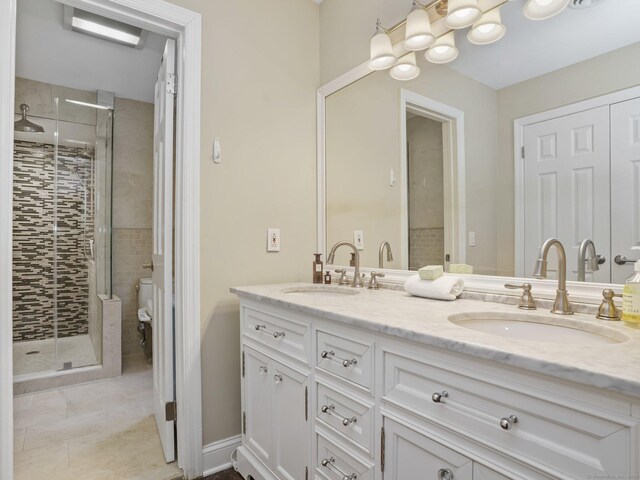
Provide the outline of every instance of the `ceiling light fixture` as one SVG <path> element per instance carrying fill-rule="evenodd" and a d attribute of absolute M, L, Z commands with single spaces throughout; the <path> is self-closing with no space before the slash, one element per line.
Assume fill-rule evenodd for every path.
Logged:
<path fill-rule="evenodd" d="M 404 26 L 405 32 L 402 48 L 411 53 L 426 49 L 425 58 L 432 63 L 441 64 L 455 60 L 460 55 L 455 43 L 455 30 L 472 26 L 467 35 L 468 42 L 478 45 L 487 45 L 499 40 L 506 34 L 506 27 L 501 21 L 500 7 L 511 0 L 484 1 L 479 2 L 488 9 L 485 13 L 479 6 L 477 0 L 432 0 L 426 5 L 417 0 L 413 0 L 412 8 L 407 18 L 388 29 L 383 27 L 379 18 L 376 24 L 376 34 L 371 38 L 369 67 L 373 70 L 383 70 L 394 67 L 390 73 L 393 78 L 400 80 L 408 80 L 416 77 L 421 72 L 415 61 L 415 55 L 404 55 L 399 62 L 389 35 Z M 527 0 L 524 9 L 524 15 L 529 19 L 540 20 L 554 16 L 564 10 L 571 1 L 576 2 L 586 1 L 595 2 L 600 0 Z M 445 31 L 439 37 L 435 38 L 432 27 L 438 32 Z"/>
<path fill-rule="evenodd" d="M 501 21 L 500 9 L 499 7 L 485 13 L 478 22 L 475 23 L 466 36 L 470 42 L 477 45 L 486 45 L 500 40 L 506 34 L 506 28 Z"/>
<path fill-rule="evenodd" d="M 570 0 L 528 0 L 524 8 L 524 15 L 531 20 L 542 20 L 550 18 L 562 12 L 569 4 Z"/>
<path fill-rule="evenodd" d="M 397 80 L 404 81 L 412 80 L 420 75 L 420 69 L 417 65 L 415 52 L 411 52 L 399 59 L 397 64 L 391 68 L 390 73 L 391 77 Z"/>
<path fill-rule="evenodd" d="M 143 46 L 146 34 L 141 28 L 126 24 L 106 17 L 65 5 L 64 8 L 63 27 L 68 30 L 89 35 L 123 45 L 139 49 Z"/>
<path fill-rule="evenodd" d="M 480 19 L 483 13 L 481 9 L 479 8 L 477 0 L 448 0 L 448 11 L 445 20 L 445 24 L 448 28 L 455 29 L 465 28 L 470 26 Z"/>

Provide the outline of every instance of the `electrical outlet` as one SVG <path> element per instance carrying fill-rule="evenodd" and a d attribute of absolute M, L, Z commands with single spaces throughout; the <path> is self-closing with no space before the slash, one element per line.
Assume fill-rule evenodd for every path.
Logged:
<path fill-rule="evenodd" d="M 356 230 L 355 232 L 354 230 L 354 244 L 358 250 L 363 250 L 364 246 L 363 231 Z"/>
<path fill-rule="evenodd" d="M 474 231 L 470 231 L 468 234 L 468 243 L 469 247 L 475 247 L 476 245 L 476 238 L 475 233 Z"/>
<path fill-rule="evenodd" d="M 280 233 L 280 229 L 274 228 L 269 228 L 267 234 L 267 252 L 279 252 L 281 246 Z"/>

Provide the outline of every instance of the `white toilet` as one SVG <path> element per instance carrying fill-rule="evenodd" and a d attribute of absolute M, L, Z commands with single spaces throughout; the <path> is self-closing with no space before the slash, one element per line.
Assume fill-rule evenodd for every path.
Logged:
<path fill-rule="evenodd" d="M 138 318 L 139 322 L 138 327 L 141 337 L 140 343 L 143 346 L 145 355 L 149 358 L 151 358 L 152 352 L 152 331 L 153 305 L 153 286 L 151 278 L 141 278 L 137 287 L 138 309 Z"/>

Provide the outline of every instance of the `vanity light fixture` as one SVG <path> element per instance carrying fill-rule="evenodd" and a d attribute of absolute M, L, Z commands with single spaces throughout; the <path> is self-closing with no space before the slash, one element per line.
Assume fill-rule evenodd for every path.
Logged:
<path fill-rule="evenodd" d="M 465 28 L 470 26 L 480 19 L 483 13 L 481 9 L 479 8 L 477 0 L 448 0 L 448 10 L 445 19 L 445 24 L 448 28 L 457 29 Z"/>
<path fill-rule="evenodd" d="M 399 64 L 389 35 L 404 26 L 405 34 L 402 46 L 405 51 L 414 52 L 427 49 L 424 55 L 427 60 L 433 63 L 442 64 L 455 60 L 460 55 L 455 43 L 455 30 L 471 26 L 467 36 L 468 41 L 477 45 L 487 45 L 499 40 L 506 34 L 506 27 L 501 20 L 500 8 L 503 4 L 514 0 L 500 0 L 488 3 L 493 7 L 485 12 L 479 6 L 479 0 L 430 0 L 426 5 L 417 0 L 412 0 L 412 9 L 406 19 L 389 28 L 383 27 L 379 18 L 376 24 L 376 32 L 371 41 L 369 67 L 373 70 L 383 70 L 394 67 L 390 73 L 394 79 L 409 80 L 416 77 L 420 70 L 415 61 L 415 56 L 405 54 Z M 523 13 L 528 19 L 539 20 L 549 18 L 563 11 L 569 4 L 571 0 L 526 0 Z M 436 25 L 440 31 L 443 23 L 445 32 L 436 39 L 432 29 L 431 20 L 438 21 Z M 480 3 L 488 8 L 486 1 Z"/>
<path fill-rule="evenodd" d="M 485 13 L 478 22 L 475 23 L 468 33 L 467 38 L 472 44 L 483 45 L 493 43 L 501 39 L 506 34 L 506 28 L 501 21 L 500 9 L 499 7 Z"/>
<path fill-rule="evenodd" d="M 391 67 L 397 62 L 397 58 L 393 52 L 393 49 L 390 38 L 386 30 L 382 26 L 379 18 L 376 25 L 376 31 L 374 35 L 371 39 L 370 48 L 370 56 L 369 67 L 373 70 L 384 70 Z"/>
<path fill-rule="evenodd" d="M 524 8 L 524 15 L 531 20 L 542 20 L 547 19 L 556 15 L 563 11 L 567 7 L 571 0 L 528 0 Z"/>
<path fill-rule="evenodd" d="M 425 58 L 432 63 L 441 64 L 448 63 L 458 58 L 459 52 L 455 45 L 455 39 L 454 32 L 452 31 L 436 39 L 435 45 L 428 49 L 425 53 Z"/>
<path fill-rule="evenodd" d="M 397 80 L 406 81 L 416 78 L 420 73 L 420 69 L 417 65 L 415 52 L 411 52 L 400 58 L 397 64 L 391 68 L 390 73 L 391 77 Z"/>
<path fill-rule="evenodd" d="M 414 0 L 411 12 L 407 18 L 405 38 L 403 45 L 404 49 L 408 51 L 418 51 L 426 49 L 434 43 L 436 39 L 431 30 L 431 25 L 428 12 L 425 9 L 423 5 L 418 2 L 418 0 Z"/>

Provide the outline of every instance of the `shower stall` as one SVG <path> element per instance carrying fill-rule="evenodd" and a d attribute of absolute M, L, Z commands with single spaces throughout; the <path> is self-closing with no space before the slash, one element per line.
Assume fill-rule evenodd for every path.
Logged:
<path fill-rule="evenodd" d="M 15 383 L 52 378 L 84 367 L 99 366 L 103 361 L 103 304 L 111 298 L 111 193 L 113 126 L 113 94 L 98 91 L 89 102 L 86 93 L 53 86 L 49 109 L 39 105 L 39 111 L 30 115 L 29 98 L 15 98 L 23 113 L 16 116 L 14 146 L 13 213 L 13 354 Z M 45 382 L 44 388 L 56 385 Z M 30 390 L 40 389 L 31 385 Z"/>

